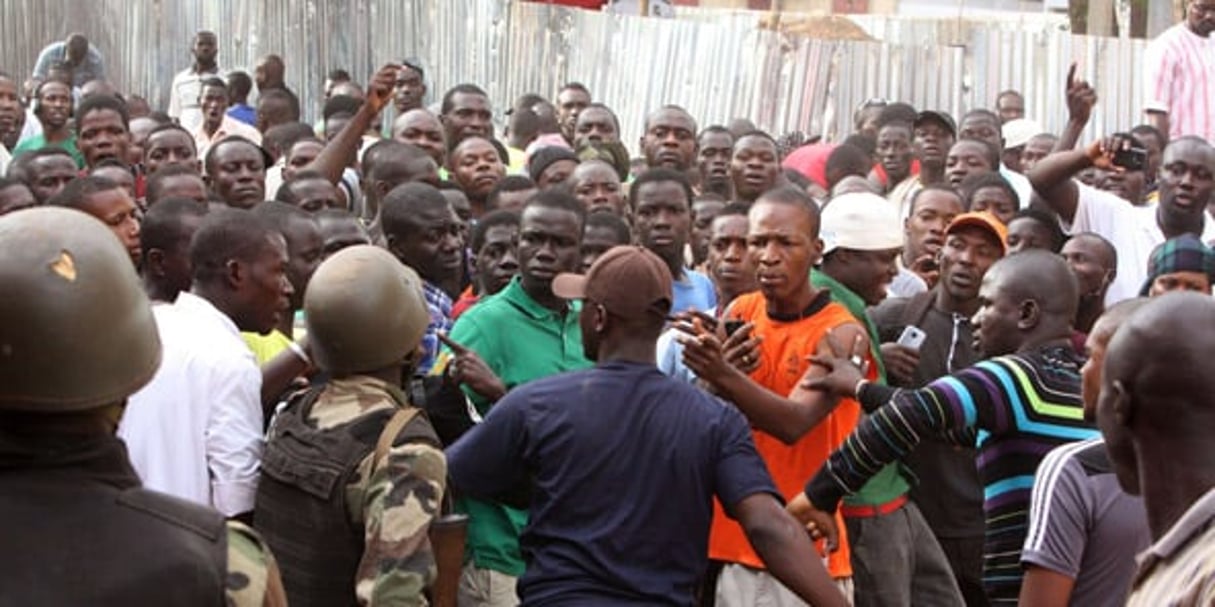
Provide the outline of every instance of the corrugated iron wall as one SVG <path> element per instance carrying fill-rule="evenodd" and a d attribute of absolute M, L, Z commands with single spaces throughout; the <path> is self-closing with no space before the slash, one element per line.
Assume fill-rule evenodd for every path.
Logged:
<path fill-rule="evenodd" d="M 1037 21 L 991 22 L 936 21 L 862 16 L 855 21 L 881 42 L 817 40 L 758 27 L 760 13 L 681 9 L 682 19 L 645 19 L 501 0 L 89 0 L 0 0 L 0 69 L 28 76 L 40 47 L 73 31 L 83 31 L 105 55 L 111 77 L 122 90 L 141 94 L 163 108 L 173 74 L 191 63 L 188 47 L 196 29 L 211 29 L 219 33 L 221 68 L 250 70 L 258 57 L 275 51 L 286 58 L 288 84 L 302 96 L 306 114 L 316 114 L 327 70 L 342 66 L 361 80 L 383 62 L 414 56 L 426 65 L 431 103 L 456 82 L 473 82 L 485 87 L 501 111 L 519 94 L 534 90 L 551 96 L 565 80 L 581 81 L 620 115 L 624 139 L 632 145 L 640 135 L 645 112 L 668 102 L 685 106 L 706 125 L 745 115 L 773 133 L 801 130 L 843 137 L 850 128 L 851 109 L 868 98 L 882 97 L 955 113 L 992 104 L 998 91 L 1014 87 L 1026 93 L 1028 114 L 1057 131 L 1066 119 L 1063 92 L 1068 63 L 1080 60 L 1083 76 L 1095 85 L 1101 98 L 1089 135 L 1130 127 L 1140 114 L 1142 41 L 1072 36 L 1054 24 Z"/>

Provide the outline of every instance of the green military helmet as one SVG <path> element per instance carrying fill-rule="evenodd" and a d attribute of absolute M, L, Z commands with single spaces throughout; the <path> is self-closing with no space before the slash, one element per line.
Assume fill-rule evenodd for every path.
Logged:
<path fill-rule="evenodd" d="M 102 222 L 80 211 L 50 207 L 25 210 L 0 217 L 0 380 L 0 409 L 37 412 L 65 412 L 85 410 L 120 402 L 150 381 L 160 364 L 161 345 L 151 308 L 126 250 Z"/>
<path fill-rule="evenodd" d="M 418 347 L 429 323 L 429 316 L 419 276 L 385 250 L 370 245 L 358 245 L 341 250 L 320 264 L 309 282 L 304 301 L 304 310 L 315 363 L 324 371 L 337 375 L 375 371 L 401 362 Z"/>

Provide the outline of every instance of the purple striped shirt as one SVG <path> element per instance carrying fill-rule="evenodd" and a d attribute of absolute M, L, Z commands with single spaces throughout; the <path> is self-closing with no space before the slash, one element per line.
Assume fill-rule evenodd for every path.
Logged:
<path fill-rule="evenodd" d="M 1148 45 L 1144 53 L 1145 93 L 1145 110 L 1168 113 L 1170 126 L 1169 138 L 1174 139 L 1187 135 L 1196 135 L 1215 142 L 1215 39 L 1201 37 L 1190 30 L 1184 22 L 1164 31 Z"/>

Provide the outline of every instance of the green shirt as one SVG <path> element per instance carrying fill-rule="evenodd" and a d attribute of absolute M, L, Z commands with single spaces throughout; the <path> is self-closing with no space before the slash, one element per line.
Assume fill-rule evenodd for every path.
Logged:
<path fill-rule="evenodd" d="M 74 133 L 67 139 L 61 142 L 53 144 L 48 144 L 43 133 L 32 137 L 21 143 L 14 149 L 12 154 L 14 158 L 24 152 L 33 151 L 47 147 L 59 147 L 64 149 L 72 156 L 76 163 L 77 168 L 81 169 L 85 167 L 85 158 L 76 145 L 76 137 Z"/>
<path fill-rule="evenodd" d="M 594 364 L 585 357 L 578 315 L 581 303 L 576 302 L 563 314 L 542 306 L 526 293 L 517 277 L 498 294 L 481 301 L 458 318 L 450 333 L 452 339 L 476 352 L 503 382 L 508 390 L 527 382 L 564 372 L 589 368 Z M 477 567 L 498 571 L 516 577 L 524 574 L 525 564 L 517 540 L 527 522 L 527 512 L 499 504 L 463 498 L 457 503 L 457 509 L 469 515 L 468 553 Z M 465 392 L 481 414 L 485 415 L 494 404 L 464 386 Z M 444 368 L 451 352 L 443 351 L 435 366 L 436 371 Z"/>
<path fill-rule="evenodd" d="M 844 306 L 866 328 L 871 346 L 871 355 L 877 366 L 878 382 L 886 383 L 885 367 L 880 354 L 880 342 L 876 327 L 866 313 L 866 305 L 862 298 L 843 284 L 817 269 L 812 269 L 811 274 L 811 285 L 817 288 L 829 290 L 832 299 Z M 889 502 L 907 493 L 910 487 L 899 464 L 890 464 L 885 467 L 857 492 L 844 498 L 844 504 L 851 505 L 875 506 Z"/>

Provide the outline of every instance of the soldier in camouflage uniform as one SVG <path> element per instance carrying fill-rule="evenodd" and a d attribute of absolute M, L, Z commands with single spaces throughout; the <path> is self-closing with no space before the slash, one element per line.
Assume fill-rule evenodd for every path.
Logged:
<path fill-rule="evenodd" d="M 151 310 L 124 248 L 104 224 L 79 211 L 57 208 L 23 210 L 0 218 L 0 281 L 6 293 L 0 299 L 0 522 L 0 603 L 18 605 L 227 605 L 247 607 L 286 605 L 276 563 L 256 533 L 239 523 L 228 523 L 214 510 L 141 488 L 123 444 L 113 435 L 128 396 L 149 381 L 160 362 L 161 347 Z"/>
<path fill-rule="evenodd" d="M 408 402 L 400 387 L 402 378 L 411 376 L 429 318 L 419 277 L 383 249 L 364 245 L 346 248 L 326 260 L 315 272 L 305 296 L 304 307 L 315 364 L 333 378 L 328 384 L 297 394 L 275 420 L 266 445 L 254 521 L 279 559 L 291 605 L 425 605 L 424 591 L 435 578 L 436 568 L 428 535 L 429 524 L 438 516 L 446 478 L 446 460 L 428 420 Z"/>

